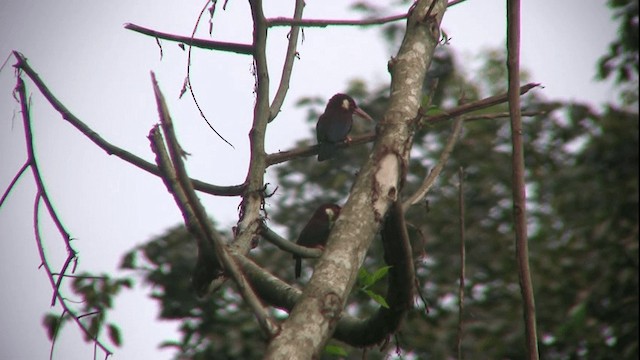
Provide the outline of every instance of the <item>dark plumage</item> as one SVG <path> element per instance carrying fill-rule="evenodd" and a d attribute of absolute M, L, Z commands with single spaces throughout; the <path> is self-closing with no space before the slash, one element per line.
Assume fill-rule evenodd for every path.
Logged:
<path fill-rule="evenodd" d="M 313 248 L 324 248 L 332 227 L 339 215 L 341 207 L 335 204 L 324 204 L 317 208 L 311 218 L 301 232 L 296 242 L 298 245 Z M 302 260 L 300 256 L 294 255 L 295 263 L 295 277 L 299 278 L 301 274 L 301 262 Z"/>
<path fill-rule="evenodd" d="M 320 116 L 316 126 L 316 132 L 319 148 L 318 157 L 318 161 L 322 161 L 332 158 L 336 152 L 336 145 L 341 142 L 348 141 L 348 135 L 351 129 L 353 122 L 353 114 L 355 113 L 368 120 L 373 121 L 373 119 L 356 105 L 354 99 L 347 95 L 339 93 L 333 96 L 328 102 L 324 113 Z"/>

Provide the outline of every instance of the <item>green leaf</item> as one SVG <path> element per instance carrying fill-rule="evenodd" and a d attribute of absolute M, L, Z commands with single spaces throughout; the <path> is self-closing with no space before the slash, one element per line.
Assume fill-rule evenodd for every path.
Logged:
<path fill-rule="evenodd" d="M 383 296 L 376 293 L 370 290 L 363 290 L 367 295 L 377 303 L 383 307 L 388 309 L 389 307 L 388 303 L 387 303 L 385 298 Z"/>
<path fill-rule="evenodd" d="M 55 337 L 60 328 L 64 323 L 66 319 L 64 316 L 60 316 L 52 313 L 48 313 L 43 318 L 43 325 L 47 331 L 47 335 L 50 340 L 54 340 Z"/>
<path fill-rule="evenodd" d="M 120 347 L 122 343 L 121 340 L 121 336 L 119 328 L 115 325 L 113 324 L 109 324 L 108 327 L 108 335 L 112 343 L 119 347 Z"/>
<path fill-rule="evenodd" d="M 348 352 L 342 347 L 338 345 L 328 345 L 324 347 L 324 352 L 329 355 L 338 356 L 347 356 Z"/>
<path fill-rule="evenodd" d="M 376 283 L 387 275 L 389 270 L 392 266 L 385 266 L 378 269 L 372 274 L 371 279 L 372 283 L 370 284 L 372 285 Z"/>
<path fill-rule="evenodd" d="M 371 276 L 369 272 L 364 268 L 360 268 L 359 272 L 358 273 L 358 281 L 359 285 L 363 288 L 365 288 L 371 285 Z"/>
<path fill-rule="evenodd" d="M 360 268 L 358 275 L 358 283 L 363 290 L 367 289 L 376 283 L 385 276 L 386 276 L 391 266 L 385 266 L 378 269 L 373 273 L 369 273 L 365 268 Z"/>
<path fill-rule="evenodd" d="M 136 267 L 136 256 L 137 252 L 135 251 L 131 251 L 124 256 L 121 262 L 120 268 L 123 269 L 135 269 Z"/>

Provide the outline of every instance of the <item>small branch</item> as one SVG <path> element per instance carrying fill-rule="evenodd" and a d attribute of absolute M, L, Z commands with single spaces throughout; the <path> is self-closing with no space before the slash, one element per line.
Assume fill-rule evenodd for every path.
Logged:
<path fill-rule="evenodd" d="M 27 170 L 31 162 L 27 161 L 23 164 L 23 165 L 17 172 L 0 199 L 0 206 L 1 208 L 4 202 L 22 174 Z"/>
<path fill-rule="evenodd" d="M 205 115 L 202 109 L 199 104 L 192 86 L 190 73 L 191 65 L 192 47 L 190 44 L 189 46 L 187 58 L 187 65 L 186 86 L 190 93 L 192 99 L 195 105 L 198 110 L 201 117 L 213 132 L 222 140 L 230 146 L 235 149 L 235 147 L 215 129 Z M 191 35 L 191 39 L 193 39 L 197 30 L 197 27 L 203 14 L 206 10 L 210 0 L 207 0 L 202 9 L 195 24 Z"/>
<path fill-rule="evenodd" d="M 93 339 L 95 345 L 104 351 L 107 357 L 113 353 L 95 337 L 93 337 L 87 328 L 80 322 L 79 318 L 69 307 L 60 292 L 61 283 L 64 276 L 58 276 L 58 280 L 54 280 L 53 273 L 46 258 L 41 236 L 39 230 L 39 211 L 40 201 L 43 201 L 52 219 L 63 239 L 67 250 L 67 257 L 59 273 L 64 275 L 72 261 L 77 261 L 76 253 L 70 243 L 71 237 L 62 224 L 47 194 L 45 186 L 38 167 L 33 144 L 33 136 L 31 128 L 31 121 L 25 84 L 22 78 L 18 76 L 15 90 L 18 94 L 21 107 L 28 157 L 26 164 L 31 167 L 37 189 L 34 205 L 34 213 L 33 217 L 34 233 L 42 265 L 44 268 L 53 290 L 53 298 L 51 302 L 51 306 L 55 305 L 57 299 L 65 312 L 70 314 L 77 324 L 87 337 Z M 25 165 L 19 172 L 24 171 Z"/>
<path fill-rule="evenodd" d="M 52 93 L 44 83 L 36 72 L 31 68 L 22 54 L 15 51 L 13 53 L 17 60 L 15 67 L 25 72 L 56 111 L 60 113 L 62 117 L 109 155 L 114 155 L 127 162 L 158 177 L 160 173 L 157 166 L 123 149 L 113 145 L 104 139 L 69 111 Z M 218 186 L 206 183 L 199 180 L 192 179 L 194 188 L 198 190 L 212 195 L 223 196 L 238 196 L 242 194 L 246 188 L 245 184 L 230 186 Z"/>
<path fill-rule="evenodd" d="M 448 139 L 446 144 L 441 153 L 437 164 L 430 172 L 417 191 L 406 200 L 403 204 L 404 211 L 407 211 L 410 206 L 419 203 L 426 195 L 439 176 L 447 162 L 451 153 L 453 150 L 459 138 L 462 129 L 462 125 L 465 119 L 464 117 L 458 117 L 454 123 L 452 132 Z"/>
<path fill-rule="evenodd" d="M 270 229 L 264 224 L 261 228 L 261 234 L 265 239 L 273 244 L 282 250 L 286 251 L 295 255 L 306 258 L 319 258 L 322 254 L 322 250 L 315 248 L 310 248 L 303 246 L 298 245 L 291 241 L 285 239 Z"/>
<path fill-rule="evenodd" d="M 250 159 L 245 181 L 247 187 L 240 205 L 239 218 L 236 227 L 237 231 L 232 248 L 239 253 L 246 254 L 251 249 L 253 240 L 258 233 L 264 211 L 265 188 L 264 179 L 266 168 L 265 140 L 267 124 L 270 118 L 269 91 L 270 83 L 266 52 L 267 46 L 267 29 L 261 0 L 249 0 L 253 25 L 253 31 L 252 35 L 254 50 L 253 61 L 255 81 L 254 93 L 256 97 L 253 112 L 253 119 L 252 126 L 249 132 L 250 148 Z"/>
<path fill-rule="evenodd" d="M 462 341 L 464 333 L 464 307 L 465 285 L 465 268 L 466 264 L 465 239 L 465 213 L 464 190 L 464 168 L 461 166 L 458 173 L 459 177 L 458 199 L 459 207 L 459 223 L 460 245 L 460 274 L 459 281 L 458 304 L 459 309 L 458 328 L 457 347 L 458 359 L 463 360 L 462 347 Z"/>
<path fill-rule="evenodd" d="M 269 110 L 270 115 L 269 118 L 269 123 L 276 117 L 280 110 L 288 91 L 294 62 L 298 54 L 297 51 L 297 44 L 300 27 L 293 25 L 289 33 L 289 39 L 288 46 L 280 82 L 278 90 L 277 90 Z M 302 16 L 303 10 L 305 5 L 304 0 L 296 0 L 295 4 L 294 15 L 294 20 L 300 20 Z"/>
<path fill-rule="evenodd" d="M 361 20 L 334 20 L 312 19 L 306 19 L 302 20 L 279 17 L 266 20 L 269 27 L 284 26 L 316 27 L 341 26 L 360 26 L 379 25 L 400 20 L 407 18 L 408 14 L 399 14 L 386 17 Z"/>
<path fill-rule="evenodd" d="M 513 211 L 515 226 L 515 238 L 516 256 L 521 293 L 523 300 L 523 305 L 525 328 L 526 344 L 529 360 L 539 360 L 537 337 L 534 294 L 529 263 L 527 226 L 526 193 L 523 135 L 519 90 L 520 76 L 520 0 L 507 0 L 507 53 L 509 108 L 511 123 L 512 151 L 512 171 Z"/>
<path fill-rule="evenodd" d="M 466 1 L 467 0 L 453 0 L 449 2 L 448 1 L 447 7 L 449 7 L 457 5 Z"/>
<path fill-rule="evenodd" d="M 18 76 L 15 90 L 19 96 L 23 121 L 23 125 L 25 133 L 25 141 L 27 149 L 28 158 L 27 163 L 30 165 L 38 191 L 53 221 L 65 244 L 67 252 L 67 257 L 61 269 L 60 273 L 64 274 L 72 261 L 77 260 L 76 256 L 76 252 L 71 245 L 71 237 L 69 233 L 65 228 L 55 210 L 50 200 L 46 190 L 45 185 L 40 173 L 35 154 L 31 126 L 30 110 L 29 110 L 25 84 L 22 78 Z M 54 289 L 54 294 L 52 298 L 51 306 L 55 306 L 56 297 L 62 282 L 63 277 L 58 277 Z"/>
<path fill-rule="evenodd" d="M 448 120 L 464 114 L 468 114 L 470 112 L 479 110 L 503 103 L 508 102 L 508 93 L 498 94 L 481 100 L 475 101 L 444 111 L 440 114 L 429 116 L 423 114 L 422 118 L 426 123 L 433 124 Z M 519 88 L 519 94 L 523 95 L 534 88 L 541 85 L 537 83 L 529 83 Z"/>
<path fill-rule="evenodd" d="M 58 283 L 54 279 L 44 251 L 44 243 L 43 245 L 39 229 L 39 210 L 40 200 L 43 199 L 41 190 L 39 188 L 35 198 L 34 207 L 34 217 L 33 221 L 34 227 L 34 234 L 36 241 L 41 263 L 44 268 L 50 283 L 54 291 L 54 297 L 58 299 L 64 313 L 68 313 L 88 339 L 92 339 L 95 345 L 101 349 L 105 354 L 105 359 L 112 354 L 112 351 L 107 348 L 104 344 L 91 334 L 91 333 L 80 320 L 80 319 L 71 309 L 59 291 Z M 52 344 L 51 350 L 53 353 L 53 342 Z"/>
<path fill-rule="evenodd" d="M 124 28 L 152 37 L 185 44 L 191 46 L 211 50 L 217 50 L 247 55 L 253 55 L 253 46 L 244 44 L 215 41 L 201 39 L 197 39 L 187 36 L 182 36 L 160 32 L 130 23 L 126 23 Z"/>

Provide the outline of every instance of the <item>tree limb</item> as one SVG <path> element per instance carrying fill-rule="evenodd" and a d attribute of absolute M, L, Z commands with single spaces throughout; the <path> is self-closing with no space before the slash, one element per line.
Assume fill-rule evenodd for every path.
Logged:
<path fill-rule="evenodd" d="M 297 44 L 300 26 L 292 26 L 288 36 L 289 40 L 281 77 L 278 89 L 271 104 L 269 112 L 270 112 L 269 122 L 271 122 L 277 115 L 279 113 L 290 85 L 290 80 L 294 62 L 298 54 L 297 51 Z M 305 5 L 304 0 L 295 0 L 294 19 L 299 20 L 302 16 L 303 10 Z"/>
<path fill-rule="evenodd" d="M 441 154 L 436 166 L 431 170 L 418 189 L 403 203 L 403 210 L 407 211 L 409 207 L 418 203 L 424 198 L 440 174 L 447 162 L 449 157 L 453 150 L 460 136 L 462 129 L 462 125 L 465 119 L 464 117 L 459 117 L 454 121 L 453 129 Z"/>
<path fill-rule="evenodd" d="M 183 36 L 160 32 L 130 23 L 126 23 L 124 28 L 159 39 L 167 40 L 186 44 L 195 47 L 211 50 L 217 50 L 236 53 L 246 55 L 253 55 L 253 46 L 251 45 L 198 39 L 188 36 Z"/>
<path fill-rule="evenodd" d="M 399 14 L 381 18 L 358 20 L 336 20 L 308 19 L 293 19 L 281 17 L 274 18 L 266 20 L 269 27 L 284 26 L 318 27 L 339 26 L 360 26 L 379 25 L 407 18 L 407 14 Z"/>
<path fill-rule="evenodd" d="M 23 55 L 16 51 L 12 53 L 16 57 L 17 62 L 14 66 L 26 73 L 47 100 L 62 117 L 109 155 L 114 155 L 127 162 L 158 177 L 160 173 L 157 166 L 127 151 L 112 144 L 104 139 L 73 114 L 55 97 L 36 72 L 32 69 Z M 196 179 L 192 179 L 194 188 L 198 190 L 212 195 L 225 196 L 238 196 L 242 194 L 246 188 L 245 184 L 229 186 L 216 186 Z"/>
<path fill-rule="evenodd" d="M 65 312 L 70 314 L 78 326 L 88 339 L 92 339 L 95 345 L 104 351 L 106 358 L 113 353 L 99 340 L 98 340 L 80 320 L 78 316 L 74 313 L 67 303 L 68 300 L 63 297 L 60 291 L 61 284 L 64 276 L 58 276 L 58 280 L 54 280 L 53 273 L 46 257 L 45 248 L 40 235 L 39 216 L 39 207 L 42 199 L 53 221 L 65 244 L 67 252 L 67 256 L 59 272 L 61 274 L 65 274 L 70 264 L 77 261 L 77 253 L 71 245 L 71 237 L 68 231 L 64 227 L 51 202 L 47 193 L 36 159 L 33 143 L 33 137 L 31 126 L 30 110 L 28 105 L 29 101 L 27 97 L 25 84 L 22 78 L 18 76 L 15 90 L 18 94 L 20 103 L 28 157 L 26 164 L 31 168 L 37 188 L 37 192 L 34 204 L 33 219 L 34 233 L 41 261 L 53 290 L 51 306 L 56 305 L 56 298 Z"/>

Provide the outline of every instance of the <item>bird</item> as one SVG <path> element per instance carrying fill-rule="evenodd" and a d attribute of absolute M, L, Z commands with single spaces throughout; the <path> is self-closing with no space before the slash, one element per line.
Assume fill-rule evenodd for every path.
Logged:
<path fill-rule="evenodd" d="M 341 209 L 340 205 L 327 203 L 319 206 L 314 212 L 308 222 L 300 233 L 296 243 L 301 246 L 324 249 L 331 230 L 335 222 L 339 215 Z M 295 279 L 299 278 L 301 274 L 301 264 L 302 260 L 300 256 L 294 254 L 293 257 L 295 260 Z"/>
<path fill-rule="evenodd" d="M 333 96 L 328 102 L 324 112 L 319 118 L 316 127 L 316 135 L 319 148 L 317 161 L 323 161 L 334 157 L 339 143 L 350 140 L 348 136 L 352 126 L 354 113 L 368 120 L 374 122 L 373 118 L 357 106 L 353 98 L 346 94 L 338 93 Z"/>

